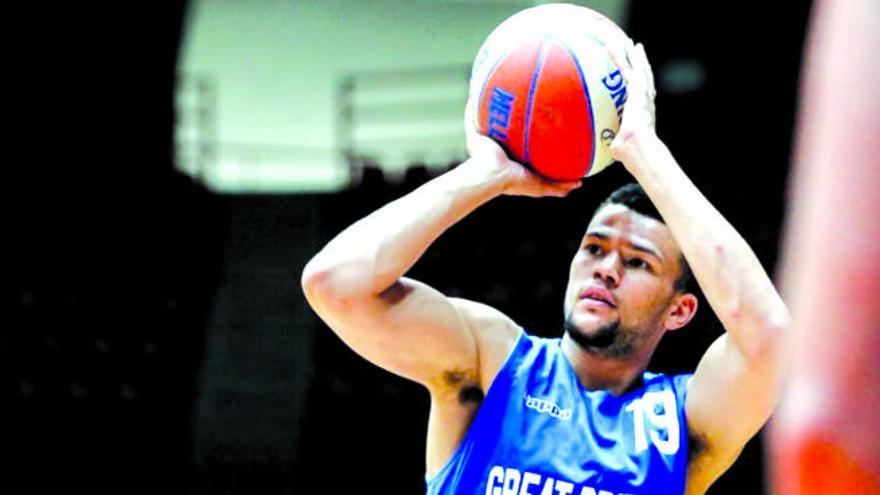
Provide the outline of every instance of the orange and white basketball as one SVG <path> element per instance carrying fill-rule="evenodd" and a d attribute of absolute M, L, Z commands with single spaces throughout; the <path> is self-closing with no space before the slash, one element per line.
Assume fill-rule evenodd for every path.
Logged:
<path fill-rule="evenodd" d="M 508 18 L 489 35 L 478 52 L 471 75 L 468 116 L 473 119 L 478 131 L 500 143 L 510 156 L 545 177 L 558 180 L 576 179 L 597 173 L 613 162 L 609 147 L 620 126 L 620 118 L 627 96 L 625 80 L 607 52 L 611 49 L 623 61 L 625 44 L 633 42 L 611 19 L 589 8 L 566 4 L 546 4 L 524 10 Z"/>

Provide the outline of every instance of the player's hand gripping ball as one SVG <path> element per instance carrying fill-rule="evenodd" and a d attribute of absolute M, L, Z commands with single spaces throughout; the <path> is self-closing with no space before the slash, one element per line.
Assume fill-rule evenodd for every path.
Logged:
<path fill-rule="evenodd" d="M 621 60 L 625 59 L 626 48 L 633 42 L 612 20 L 586 7 L 564 4 L 546 4 L 521 11 L 501 23 L 485 40 L 475 60 L 471 76 L 467 114 L 479 132 L 497 141 L 512 158 L 528 166 L 543 177 L 555 180 L 571 180 L 595 174 L 613 162 L 609 147 L 620 127 L 620 119 L 627 96 L 626 83 L 609 54 L 610 50 Z"/>

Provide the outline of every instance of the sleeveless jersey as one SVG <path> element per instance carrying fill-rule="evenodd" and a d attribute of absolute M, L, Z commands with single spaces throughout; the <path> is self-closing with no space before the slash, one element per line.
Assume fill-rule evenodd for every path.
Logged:
<path fill-rule="evenodd" d="M 427 495 L 577 495 L 682 494 L 684 490 L 688 445 L 684 409 L 687 382 L 692 374 L 669 376 L 644 372 L 640 388 L 620 396 L 602 390 L 590 391 L 581 386 L 557 339 L 544 339 L 523 333 L 493 382 L 468 431 L 446 465 L 435 475 L 427 479 Z"/>

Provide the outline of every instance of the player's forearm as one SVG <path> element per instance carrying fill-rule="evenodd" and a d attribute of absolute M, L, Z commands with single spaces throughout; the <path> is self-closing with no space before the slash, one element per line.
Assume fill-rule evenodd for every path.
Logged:
<path fill-rule="evenodd" d="M 702 194 L 684 173 L 668 149 L 652 131 L 633 138 L 638 140 L 636 151 L 626 165 L 645 190 L 662 215 L 687 259 L 708 301 L 740 349 L 748 356 L 760 355 L 767 345 L 778 340 L 778 334 L 787 322 L 787 311 L 770 278 L 745 240 Z"/>
<path fill-rule="evenodd" d="M 414 191 L 388 204 L 350 226 L 336 237 L 308 263 L 303 275 L 303 284 L 306 290 L 330 290 L 334 298 L 359 297 L 377 295 L 389 287 L 408 271 L 427 249 L 443 232 L 482 204 L 503 193 L 504 176 L 472 158 L 451 171 L 426 183 Z"/>

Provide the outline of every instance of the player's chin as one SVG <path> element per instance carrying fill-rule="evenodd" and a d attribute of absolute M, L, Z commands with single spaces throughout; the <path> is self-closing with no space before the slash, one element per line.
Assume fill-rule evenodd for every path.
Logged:
<path fill-rule="evenodd" d="M 575 311 L 570 314 L 566 325 L 570 331 L 576 331 L 582 335 L 589 336 L 596 334 L 601 329 L 616 321 L 617 317 L 616 313 L 609 312 Z"/>
<path fill-rule="evenodd" d="M 608 321 L 616 319 L 619 317 L 617 308 L 613 306 L 602 303 L 597 303 L 593 301 L 586 301 L 576 304 L 571 315 L 578 319 L 582 319 L 585 321 Z"/>

